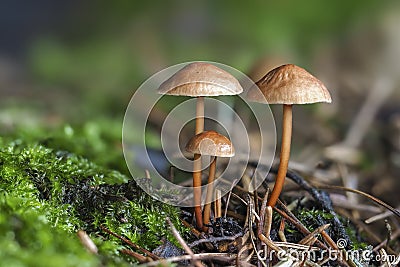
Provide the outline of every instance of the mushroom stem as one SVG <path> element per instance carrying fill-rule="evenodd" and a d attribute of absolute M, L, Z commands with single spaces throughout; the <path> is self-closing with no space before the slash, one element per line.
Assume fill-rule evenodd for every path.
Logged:
<path fill-rule="evenodd" d="M 276 179 L 274 187 L 269 199 L 267 203 L 268 206 L 274 207 L 282 190 L 285 179 L 287 172 L 290 155 L 290 151 L 292 130 L 292 105 L 283 104 L 283 117 L 282 136 L 280 158 L 280 162 Z"/>
<path fill-rule="evenodd" d="M 194 158 L 193 181 L 193 190 L 194 206 L 196 222 L 198 229 L 202 229 L 203 225 L 201 207 L 201 194 L 202 196 L 201 188 L 202 184 L 201 183 L 201 158 L 200 154 L 194 154 Z M 204 97 L 199 96 L 201 97 L 197 97 L 196 108 L 196 123 L 195 134 L 198 134 L 204 131 Z"/>
<path fill-rule="evenodd" d="M 197 96 L 196 109 L 196 123 L 195 134 L 198 134 L 203 132 L 204 130 L 204 97 L 200 96 L 198 98 Z"/>
<path fill-rule="evenodd" d="M 205 205 L 204 207 L 203 222 L 204 225 L 209 223 L 210 219 L 211 209 L 211 201 L 213 193 L 213 182 L 215 178 L 216 166 L 217 157 L 213 157 L 210 164 L 208 181 Z M 203 226 L 203 230 L 206 232 L 208 229 L 207 227 Z"/>
<path fill-rule="evenodd" d="M 201 206 L 201 188 L 202 184 L 201 183 L 201 155 L 199 154 L 194 154 L 194 161 L 193 182 L 193 189 L 194 207 L 196 222 L 198 229 L 202 229 L 203 227 L 202 217 Z"/>

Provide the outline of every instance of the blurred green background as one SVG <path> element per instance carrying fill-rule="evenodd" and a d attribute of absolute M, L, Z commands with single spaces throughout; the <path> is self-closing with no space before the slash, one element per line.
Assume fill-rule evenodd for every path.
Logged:
<path fill-rule="evenodd" d="M 397 86 L 399 73 L 397 63 L 400 58 L 399 3 L 395 1 L 356 0 L 352 1 L 216 1 L 53 1 L 49 0 L 27 1 L 15 1 L 7 0 L 0 3 L 0 133 L 25 132 L 39 136 L 52 136 L 52 129 L 62 129 L 64 135 L 71 137 L 67 147 L 75 146 L 74 151 L 111 167 L 126 171 L 122 158 L 120 142 L 122 121 L 126 107 L 137 87 L 154 73 L 174 64 L 196 60 L 208 60 L 227 64 L 257 79 L 273 67 L 285 63 L 294 63 L 307 69 L 326 84 L 335 100 L 333 104 L 298 109 L 294 126 L 296 140 L 294 146 L 294 159 L 301 161 L 310 157 L 303 150 L 307 144 L 322 146 L 331 145 L 344 139 L 370 89 L 379 77 L 384 77 Z M 397 112 L 399 95 L 398 90 L 392 90 L 383 109 L 379 104 L 381 122 L 384 126 L 391 115 Z M 373 128 L 372 135 L 379 136 L 365 146 L 378 144 L 379 149 L 374 151 L 383 150 L 377 128 Z M 112 161 L 98 155 L 107 151 L 110 147 L 114 149 Z M 76 125 L 81 125 L 78 136 L 84 135 L 85 141 L 80 142 L 74 131 Z M 276 112 L 278 132 L 280 128 L 280 112 Z M 375 153 L 369 163 L 374 167 L 379 163 L 373 162 Z M 377 156 L 386 155 L 387 151 L 383 151 Z M 87 149 L 83 142 L 92 149 Z M 398 171 L 399 164 L 394 167 Z"/>
<path fill-rule="evenodd" d="M 170 65 L 193 60 L 207 60 L 219 62 L 232 66 L 246 73 L 260 60 L 270 61 L 271 65 L 283 62 L 292 62 L 308 68 L 315 74 L 322 73 L 315 62 L 325 51 L 339 46 L 351 35 L 368 30 L 373 35 L 373 29 L 394 5 L 391 1 L 264 1 L 254 1 L 247 3 L 239 1 L 64 1 L 39 0 L 35 1 L 0 1 L 0 28 L 2 39 L 0 43 L 0 85 L 2 112 L 21 112 L 27 108 L 29 117 L 36 115 L 31 108 L 49 119 L 50 123 L 67 120 L 85 121 L 97 116 L 114 116 L 116 120 L 122 120 L 122 116 L 131 96 L 139 85 L 152 74 Z M 333 65 L 326 59 L 319 59 L 321 65 Z M 366 44 L 361 42 L 354 45 L 362 47 Z M 25 118 L 27 124 L 35 118 Z M 8 110 L 13 105 L 17 110 Z M 7 120 L 2 113 L 2 121 Z"/>

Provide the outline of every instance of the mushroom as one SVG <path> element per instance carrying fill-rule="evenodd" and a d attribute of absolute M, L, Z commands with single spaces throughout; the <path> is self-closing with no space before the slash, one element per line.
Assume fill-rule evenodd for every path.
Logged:
<path fill-rule="evenodd" d="M 195 135 L 204 131 L 204 96 L 234 95 L 239 94 L 243 91 L 243 89 L 237 79 L 227 72 L 211 64 L 203 62 L 195 62 L 187 65 L 173 75 L 159 86 L 158 93 L 162 94 L 182 96 L 188 96 L 197 97 L 196 114 L 196 124 Z M 194 157 L 193 180 L 194 194 L 194 205 L 197 228 L 202 229 L 201 210 L 201 163 L 199 154 L 195 154 Z"/>
<path fill-rule="evenodd" d="M 212 156 L 209 172 L 205 206 L 204 207 L 203 221 L 203 225 L 209 223 L 211 210 L 211 201 L 213 190 L 213 186 L 212 184 L 215 178 L 216 166 L 217 157 L 233 157 L 235 153 L 234 148 L 230 140 L 225 136 L 220 134 L 215 131 L 205 131 L 199 134 L 198 134 L 191 138 L 187 144 L 185 149 L 189 152 L 195 154 L 203 155 Z M 203 226 L 203 230 L 207 231 L 207 228 Z"/>
<path fill-rule="evenodd" d="M 290 156 L 290 152 L 292 129 L 292 104 L 308 104 L 320 102 L 332 102 L 331 97 L 328 91 L 322 82 L 302 68 L 292 64 L 286 64 L 272 70 L 268 73 L 256 83 L 258 87 L 252 87 L 247 94 L 249 100 L 257 102 L 273 104 L 283 104 L 283 119 L 282 140 L 280 156 L 280 162 L 275 184 L 267 204 L 272 207 L 274 207 L 282 190 L 286 175 Z M 258 92 L 261 90 L 262 95 Z"/>

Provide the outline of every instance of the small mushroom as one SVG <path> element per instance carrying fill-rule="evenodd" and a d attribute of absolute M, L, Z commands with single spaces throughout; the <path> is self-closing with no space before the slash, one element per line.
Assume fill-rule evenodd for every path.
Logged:
<path fill-rule="evenodd" d="M 203 225 L 208 224 L 210 220 L 211 206 L 211 201 L 213 190 L 212 184 L 215 178 L 216 166 L 217 157 L 233 157 L 235 153 L 234 148 L 230 140 L 226 137 L 214 131 L 205 131 L 201 133 L 196 135 L 190 139 L 186 146 L 186 151 L 195 154 L 205 155 L 212 156 L 209 172 L 208 183 L 206 197 L 206 203 L 204 207 L 203 221 Z M 204 226 L 203 229 L 205 231 L 208 229 Z"/>
<path fill-rule="evenodd" d="M 269 206 L 274 207 L 282 190 L 286 175 L 290 156 L 290 152 L 292 129 L 292 104 L 308 104 L 320 102 L 332 102 L 331 97 L 328 91 L 322 82 L 302 68 L 292 64 L 288 64 L 275 68 L 269 72 L 256 83 L 257 87 L 251 88 L 247 94 L 247 98 L 252 101 L 273 104 L 283 104 L 283 119 L 282 140 L 279 166 L 275 184 L 273 190 L 267 203 Z M 262 95 L 258 92 L 261 90 Z"/>
<path fill-rule="evenodd" d="M 160 85 L 158 93 L 163 94 L 181 96 L 188 96 L 197 97 L 196 114 L 196 124 L 195 135 L 204 131 L 204 96 L 234 95 L 239 94 L 243 91 L 243 89 L 237 79 L 227 72 L 211 64 L 203 62 L 195 62 L 185 66 Z M 194 157 L 193 179 L 195 215 L 198 229 L 202 229 L 201 210 L 200 204 L 201 202 L 201 163 L 199 154 L 195 154 Z"/>

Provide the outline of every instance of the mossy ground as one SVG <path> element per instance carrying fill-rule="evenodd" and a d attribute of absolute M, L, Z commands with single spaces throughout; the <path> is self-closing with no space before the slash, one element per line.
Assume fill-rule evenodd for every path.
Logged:
<path fill-rule="evenodd" d="M 186 232 L 179 221 L 180 210 L 154 200 L 140 189 L 129 175 L 122 157 L 120 142 L 120 125 L 114 125 L 112 121 L 103 120 L 96 122 L 90 122 L 74 127 L 67 125 L 51 130 L 37 128 L 33 130 L 23 129 L 16 129 L 16 133 L 7 133 L 0 138 L 0 233 L 3 237 L 0 241 L 1 248 L 0 252 L 1 266 L 125 266 L 135 263 L 133 259 L 121 253 L 121 249 L 128 248 L 126 244 L 102 231 L 99 226 L 104 226 L 113 232 L 128 238 L 141 247 L 152 250 L 166 239 L 176 243 L 165 223 L 165 217 L 168 216 L 182 233 Z M 300 206 L 294 210 L 295 216 L 311 231 L 322 225 L 332 222 L 332 214 L 313 208 L 317 203 L 308 203 L 308 205 Z M 80 243 L 75 233 L 80 229 L 85 230 L 99 248 L 99 255 L 89 254 Z M 340 218 L 351 241 L 351 249 L 364 249 L 365 245 L 355 229 L 346 219 Z M 295 243 L 304 237 L 290 223 L 286 223 L 285 234 L 288 240 Z M 271 235 L 272 238 L 276 237 L 281 218 L 275 214 Z M 331 227 L 327 230 L 330 236 L 336 240 L 335 228 Z"/>
<path fill-rule="evenodd" d="M 112 265 L 124 266 L 133 260 L 120 253 L 120 249 L 127 245 L 101 231 L 99 227 L 101 225 L 118 234 L 127 237 L 133 242 L 142 247 L 151 250 L 160 245 L 163 238 L 175 242 L 165 223 L 165 217 L 169 216 L 181 232 L 185 231 L 179 222 L 179 209 L 157 202 L 137 187 L 133 179 L 124 174 L 125 169 L 123 160 L 113 135 L 104 135 L 101 124 L 87 124 L 76 130 L 69 126 L 54 131 L 53 135 L 45 134 L 45 131 L 19 132 L 19 138 L 14 136 L 0 138 L 0 230 L 2 238 L 0 242 L 2 247 L 0 253 L 1 265 L 16 266 L 99 266 L 101 262 L 107 266 Z M 81 229 L 87 231 L 98 247 L 100 256 L 90 255 L 81 245 L 75 233 Z M 93 161 L 86 159 L 83 155 L 91 157 Z M 114 165 L 115 169 L 109 168 Z"/>

